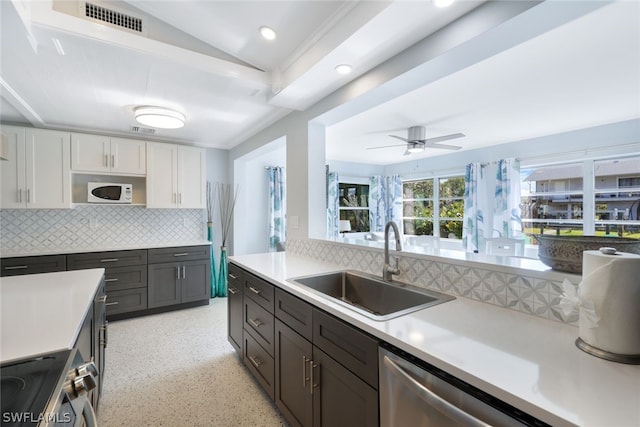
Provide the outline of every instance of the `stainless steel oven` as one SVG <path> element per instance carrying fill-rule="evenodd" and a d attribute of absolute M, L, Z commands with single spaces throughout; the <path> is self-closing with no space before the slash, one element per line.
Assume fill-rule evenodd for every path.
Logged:
<path fill-rule="evenodd" d="M 56 426 L 75 427 L 83 426 L 92 427 L 97 426 L 96 417 L 87 393 L 96 386 L 95 378 L 97 371 L 93 362 L 85 363 L 78 350 L 64 350 L 5 363 L 0 366 L 2 406 L 1 422 L 2 426 L 27 426 L 50 427 Z"/>
<path fill-rule="evenodd" d="M 509 405 L 401 350 L 385 344 L 385 348 L 379 347 L 380 415 L 380 427 L 410 426 L 415 427 L 449 427 L 458 426 L 462 427 L 513 426 L 548 426 L 545 423 Z"/>

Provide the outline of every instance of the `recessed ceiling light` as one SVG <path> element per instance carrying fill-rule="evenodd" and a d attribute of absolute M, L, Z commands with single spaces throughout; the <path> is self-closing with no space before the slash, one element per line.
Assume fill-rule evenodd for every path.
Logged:
<path fill-rule="evenodd" d="M 350 73 L 352 71 L 352 67 L 350 65 L 346 64 L 342 64 L 335 67 L 335 71 L 339 74 L 345 75 Z"/>
<path fill-rule="evenodd" d="M 175 129 L 183 127 L 186 119 L 183 113 L 181 113 L 167 108 L 148 106 L 143 106 L 134 108 L 134 114 L 137 121 L 144 125 L 156 128 L 169 129 Z"/>
<path fill-rule="evenodd" d="M 271 28 L 267 26 L 263 26 L 259 28 L 259 31 L 262 37 L 267 40 L 274 40 L 276 37 L 276 31 Z"/>
<path fill-rule="evenodd" d="M 433 0 L 434 5 L 437 7 L 442 8 L 447 7 L 454 3 L 455 0 Z"/>

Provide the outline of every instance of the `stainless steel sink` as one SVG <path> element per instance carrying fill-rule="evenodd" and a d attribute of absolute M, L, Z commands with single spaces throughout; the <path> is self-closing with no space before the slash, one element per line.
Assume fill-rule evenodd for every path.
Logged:
<path fill-rule="evenodd" d="M 375 276 L 365 273 L 347 270 L 287 279 L 292 282 L 306 287 L 318 294 L 334 301 L 375 320 L 387 320 L 455 299 L 451 296 L 413 286 L 397 281 L 387 282 Z"/>

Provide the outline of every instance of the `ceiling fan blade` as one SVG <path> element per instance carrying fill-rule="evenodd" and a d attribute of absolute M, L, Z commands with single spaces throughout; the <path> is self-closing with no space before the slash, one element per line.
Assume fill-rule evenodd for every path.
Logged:
<path fill-rule="evenodd" d="M 407 148 L 403 154 L 403 156 L 407 156 L 412 154 L 412 152 L 410 152 Z"/>
<path fill-rule="evenodd" d="M 467 136 L 463 133 L 455 133 L 453 134 L 445 135 L 437 137 L 430 138 L 424 139 L 426 140 L 422 141 L 428 144 L 446 141 L 448 140 L 460 138 Z"/>
<path fill-rule="evenodd" d="M 395 135 L 388 135 L 388 136 L 407 142 L 408 142 L 410 141 L 406 138 Z"/>
<path fill-rule="evenodd" d="M 393 145 L 380 146 L 372 147 L 368 147 L 365 149 L 369 150 L 373 149 L 388 148 L 395 147 L 406 146 L 406 144 L 395 144 Z"/>
<path fill-rule="evenodd" d="M 425 145 L 426 148 L 436 148 L 454 150 L 458 150 L 462 148 L 463 147 L 457 146 L 444 144 L 432 143 L 426 142 Z"/>

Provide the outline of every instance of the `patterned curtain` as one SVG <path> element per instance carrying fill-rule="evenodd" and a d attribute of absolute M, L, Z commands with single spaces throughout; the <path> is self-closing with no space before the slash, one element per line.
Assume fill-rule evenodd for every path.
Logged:
<path fill-rule="evenodd" d="M 522 229 L 520 201 L 520 163 L 518 159 L 499 159 L 496 176 L 495 199 L 493 219 L 493 229 L 500 232 L 500 237 L 511 238 L 520 238 L 522 235 Z"/>
<path fill-rule="evenodd" d="M 268 232 L 269 230 L 268 243 L 268 252 L 275 252 L 279 250 L 278 246 L 282 247 L 286 239 L 286 188 L 285 181 L 286 181 L 284 168 L 280 167 L 268 167 L 269 181 Z"/>
<path fill-rule="evenodd" d="M 403 231 L 403 223 L 402 218 L 403 214 L 402 207 L 402 181 L 399 175 L 391 176 L 374 176 L 370 178 L 369 198 L 370 216 L 370 230 L 373 232 L 379 232 L 384 231 L 385 224 L 389 221 L 395 221 L 402 235 Z"/>
<path fill-rule="evenodd" d="M 489 202 L 487 197 L 486 186 L 482 165 L 478 163 L 473 163 L 466 166 L 465 179 L 464 210 L 463 241 L 463 248 L 468 252 L 479 252 L 484 243 L 485 231 L 486 227 L 485 220 L 485 216 Z"/>
<path fill-rule="evenodd" d="M 326 178 L 327 192 L 326 190 L 327 198 L 327 239 L 332 240 L 339 240 L 339 185 L 338 174 L 334 172 L 327 172 Z"/>

